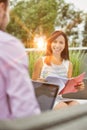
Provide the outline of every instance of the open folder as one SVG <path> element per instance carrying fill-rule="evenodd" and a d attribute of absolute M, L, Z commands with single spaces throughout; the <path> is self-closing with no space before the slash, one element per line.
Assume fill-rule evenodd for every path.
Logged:
<path fill-rule="evenodd" d="M 59 94 L 64 94 L 73 92 L 77 92 L 78 91 L 75 86 L 77 86 L 79 82 L 82 82 L 84 78 L 85 74 L 85 72 L 84 72 L 79 75 L 75 77 L 71 78 L 66 78 L 58 76 L 48 76 L 46 79 L 46 81 L 54 84 L 59 86 Z"/>

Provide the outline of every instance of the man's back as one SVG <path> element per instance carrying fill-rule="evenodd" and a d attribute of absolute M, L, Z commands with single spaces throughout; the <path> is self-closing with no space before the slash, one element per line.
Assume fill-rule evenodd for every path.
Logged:
<path fill-rule="evenodd" d="M 40 113 L 39 107 L 37 102 L 36 99 L 34 92 L 33 87 L 28 74 L 28 61 L 27 56 L 25 52 L 25 50 L 23 46 L 20 42 L 19 40 L 12 36 L 4 32 L 0 31 L 0 118 L 12 118 L 16 117 L 27 116 Z"/>

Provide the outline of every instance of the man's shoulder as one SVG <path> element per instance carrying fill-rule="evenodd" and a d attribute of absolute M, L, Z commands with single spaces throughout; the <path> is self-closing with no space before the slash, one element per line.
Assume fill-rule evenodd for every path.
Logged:
<path fill-rule="evenodd" d="M 17 52 L 17 50 L 22 51 L 20 50 L 24 51 L 25 47 L 24 46 L 20 40 L 14 36 L 8 33 L 1 31 L 0 32 L 0 47 L 5 47 L 6 49 L 6 47 L 10 49 L 13 48 L 14 48 L 15 51 L 15 48 Z"/>
<path fill-rule="evenodd" d="M 0 31 L 0 41 L 1 41 L 5 42 L 6 40 L 6 42 L 12 40 L 20 41 L 17 39 L 17 38 L 10 34 L 6 32 Z"/>
<path fill-rule="evenodd" d="M 8 56 L 8 55 L 11 56 L 16 57 L 20 55 L 25 55 L 25 50 L 24 46 L 21 42 L 20 40 L 13 36 L 5 32 L 0 31 L 0 54 L 3 55 L 1 54 Z"/>

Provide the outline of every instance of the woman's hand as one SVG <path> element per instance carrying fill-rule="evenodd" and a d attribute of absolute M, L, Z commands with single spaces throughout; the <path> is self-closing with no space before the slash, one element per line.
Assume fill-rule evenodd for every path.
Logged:
<path fill-rule="evenodd" d="M 37 81 L 46 82 L 48 82 L 43 78 L 38 78 Z"/>
<path fill-rule="evenodd" d="M 84 83 L 85 82 L 81 82 L 79 83 L 74 87 L 79 91 L 84 90 L 85 87 L 83 86 L 85 86 Z"/>

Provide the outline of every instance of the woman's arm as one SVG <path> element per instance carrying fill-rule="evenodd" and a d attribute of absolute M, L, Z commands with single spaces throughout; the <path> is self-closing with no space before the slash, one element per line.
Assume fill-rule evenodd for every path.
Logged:
<path fill-rule="evenodd" d="M 68 74 L 68 78 L 71 78 L 72 77 L 73 67 L 72 62 L 69 61 L 69 65 Z"/>
<path fill-rule="evenodd" d="M 42 58 L 39 58 L 36 62 L 34 66 L 33 74 L 32 75 L 32 79 L 35 80 L 39 79 L 40 77 L 41 71 L 43 64 Z"/>
<path fill-rule="evenodd" d="M 68 76 L 68 78 L 71 78 L 72 77 L 73 67 L 72 63 L 70 61 L 69 65 Z M 78 91 L 85 89 L 84 88 L 84 82 L 80 82 L 75 86 Z"/>

